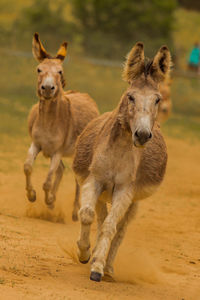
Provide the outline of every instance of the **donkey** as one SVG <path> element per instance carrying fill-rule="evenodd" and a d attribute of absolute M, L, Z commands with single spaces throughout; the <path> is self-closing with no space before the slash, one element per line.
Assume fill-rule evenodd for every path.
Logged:
<path fill-rule="evenodd" d="M 67 42 L 63 43 L 59 49 L 56 56 L 54 57 L 47 53 L 43 46 L 37 33 L 35 33 L 33 37 L 32 47 L 33 55 L 40 63 L 37 68 L 38 77 L 37 92 L 40 101 L 32 107 L 28 119 L 28 125 L 29 133 L 32 139 L 31 145 L 28 151 L 28 155 L 24 165 L 24 170 L 26 178 L 26 187 L 28 200 L 32 202 L 36 201 L 36 194 L 31 182 L 32 164 L 41 150 L 44 156 L 51 158 L 50 168 L 45 182 L 43 188 L 45 195 L 45 201 L 49 208 L 53 208 L 56 197 L 56 193 L 64 171 L 64 165 L 62 161 L 62 156 L 72 156 L 74 152 L 76 140 L 88 122 L 99 115 L 98 109 L 95 103 L 89 95 L 71 91 L 65 92 L 63 88 L 65 84 L 63 73 L 62 63 L 66 55 L 67 47 Z M 74 210 L 77 211 L 78 207 L 79 186 L 76 183 L 76 196 L 74 204 Z M 72 218 L 76 221 L 76 213 L 72 213 Z M 52 184 L 52 181 L 55 175 L 55 179 Z"/>
<path fill-rule="evenodd" d="M 100 116 L 89 123 L 77 140 L 73 165 L 73 169 L 81 188 L 81 206 L 79 213 L 81 225 L 80 236 L 78 242 L 78 256 L 81 263 L 87 263 L 90 258 L 90 230 L 96 211 L 98 228 L 96 245 L 93 251 L 90 279 L 96 281 L 100 281 L 103 275 L 112 278 L 113 270 L 113 262 L 120 244 L 124 236 L 127 225 L 135 213 L 137 205 L 137 200 L 146 198 L 153 194 L 163 180 L 167 162 L 167 152 L 165 143 L 156 120 L 161 95 L 159 91 L 159 84 L 164 81 L 170 70 L 171 58 L 169 50 L 166 46 L 162 46 L 155 56 L 153 60 L 145 64 L 144 50 L 142 42 L 138 42 L 132 49 L 127 58 L 123 73 L 123 77 L 130 85 L 123 95 L 116 109 Z M 111 202 L 111 208 L 107 211 L 107 202 Z"/>
<path fill-rule="evenodd" d="M 172 108 L 171 93 L 171 79 L 169 78 L 167 78 L 164 83 L 161 84 L 159 89 L 162 96 L 162 100 L 159 106 L 158 114 L 157 119 L 160 123 L 162 123 L 166 121 L 169 117 L 171 113 Z"/>

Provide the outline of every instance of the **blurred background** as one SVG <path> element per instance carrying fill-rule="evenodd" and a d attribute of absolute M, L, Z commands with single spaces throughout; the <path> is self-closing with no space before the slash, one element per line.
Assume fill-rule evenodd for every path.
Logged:
<path fill-rule="evenodd" d="M 200 138 L 200 108 L 199 101 L 200 89 L 198 75 L 187 71 L 187 66 L 190 52 L 194 44 L 200 40 L 200 5 L 198 1 L 174 0 L 153 1 L 143 0 L 139 1 L 133 0 L 61 0 L 57 1 L 47 0 L 0 0 L 0 38 L 1 72 L 0 84 L 1 88 L 0 103 L 0 134 L 4 136 L 20 135 L 21 137 L 27 135 L 26 118 L 31 105 L 37 101 L 35 90 L 36 82 L 35 68 L 37 64 L 32 57 L 31 48 L 33 32 L 39 32 L 42 41 L 49 52 L 55 53 L 61 42 L 68 41 L 68 55 L 64 65 L 67 84 L 66 88 L 88 92 L 98 104 L 101 112 L 113 109 L 118 102 L 126 85 L 121 78 L 122 68 L 125 56 L 136 41 L 143 41 L 145 45 L 145 55 L 151 58 L 162 44 L 167 44 L 171 51 L 174 64 L 171 83 L 173 110 L 169 120 L 162 126 L 165 133 L 178 137 L 186 137 L 190 139 Z"/>

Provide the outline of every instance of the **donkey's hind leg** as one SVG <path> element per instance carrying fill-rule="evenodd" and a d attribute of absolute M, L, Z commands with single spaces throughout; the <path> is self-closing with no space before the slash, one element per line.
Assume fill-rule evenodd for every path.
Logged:
<path fill-rule="evenodd" d="M 73 221 L 77 221 L 78 219 L 78 213 L 80 206 L 79 200 L 80 194 L 80 187 L 76 179 L 75 178 L 76 186 L 75 197 L 73 205 L 72 218 Z"/>
<path fill-rule="evenodd" d="M 119 247 L 123 239 L 128 225 L 134 216 L 137 210 L 137 203 L 132 203 L 129 208 L 124 217 L 119 223 L 117 227 L 117 231 L 113 240 L 112 241 L 110 249 L 107 257 L 106 264 L 104 269 L 104 273 L 105 277 L 112 278 L 113 270 L 113 263 Z"/>
<path fill-rule="evenodd" d="M 51 163 L 49 171 L 45 182 L 43 186 L 43 190 L 45 191 L 45 201 L 49 208 L 53 208 L 54 207 L 53 202 L 55 202 L 55 193 L 53 193 L 52 179 L 54 175 L 57 171 L 59 169 L 58 173 L 56 174 L 59 174 L 58 179 L 58 181 L 56 181 L 55 188 L 55 190 L 58 186 L 60 181 L 59 182 L 59 178 L 61 181 L 63 171 L 64 169 L 60 167 L 61 159 L 61 155 L 60 153 L 56 153 L 52 156 L 51 161 Z"/>
<path fill-rule="evenodd" d="M 62 179 L 65 167 L 61 159 L 59 166 L 56 171 L 55 176 L 54 182 L 53 185 L 51 192 L 50 190 L 49 201 L 52 203 L 48 206 L 51 208 L 55 207 L 54 206 L 54 202 L 56 198 L 56 193 L 60 184 L 61 180 Z"/>
<path fill-rule="evenodd" d="M 78 247 L 78 256 L 81 263 L 86 263 L 89 261 L 90 257 L 90 231 L 91 225 L 94 219 L 95 213 L 95 209 L 96 203 L 101 192 L 102 187 L 101 186 L 95 179 L 94 177 L 88 177 L 82 187 L 81 196 L 81 207 L 79 213 L 80 220 L 81 224 L 81 228 L 80 235 L 79 239 L 77 243 Z"/>
<path fill-rule="evenodd" d="M 28 151 L 28 155 L 26 160 L 24 164 L 24 171 L 26 178 L 26 184 L 27 196 L 29 201 L 34 202 L 36 199 L 36 193 L 34 189 L 33 188 L 31 181 L 32 167 L 33 163 L 37 156 L 40 151 L 40 148 L 33 143 L 32 143 Z"/>

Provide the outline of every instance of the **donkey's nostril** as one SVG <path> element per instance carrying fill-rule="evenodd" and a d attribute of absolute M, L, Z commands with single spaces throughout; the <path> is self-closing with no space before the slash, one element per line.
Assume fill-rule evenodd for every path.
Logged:
<path fill-rule="evenodd" d="M 41 87 L 44 91 L 45 88 L 46 87 L 42 85 Z"/>
<path fill-rule="evenodd" d="M 53 86 L 52 85 L 51 90 L 54 90 L 56 88 Z"/>
<path fill-rule="evenodd" d="M 135 133 L 136 138 L 137 137 L 138 138 L 139 137 L 138 132 L 137 130 Z"/>
<path fill-rule="evenodd" d="M 152 138 L 152 133 L 148 130 L 139 130 L 138 132 L 138 129 L 135 133 L 136 140 L 141 144 L 139 145 L 144 145 L 146 142 Z"/>

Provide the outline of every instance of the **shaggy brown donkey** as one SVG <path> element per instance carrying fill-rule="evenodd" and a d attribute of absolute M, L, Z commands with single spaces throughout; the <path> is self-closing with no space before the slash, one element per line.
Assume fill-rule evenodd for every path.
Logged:
<path fill-rule="evenodd" d="M 90 230 L 96 210 L 98 226 L 97 242 L 91 259 L 91 280 L 100 281 L 104 274 L 111 276 L 113 272 L 113 262 L 119 246 L 123 238 L 127 226 L 135 212 L 137 200 L 145 198 L 153 194 L 162 181 L 164 176 L 167 160 L 167 153 L 166 146 L 158 125 L 155 121 L 161 96 L 159 89 L 159 84 L 164 81 L 170 70 L 171 59 L 169 49 L 165 46 L 161 47 L 153 60 L 146 65 L 145 62 L 143 44 L 138 42 L 128 55 L 123 75 L 129 86 L 123 95 L 116 109 L 111 112 L 104 114 L 90 122 L 79 137 L 77 141 L 73 166 L 76 177 L 81 187 L 81 207 L 79 213 L 81 225 L 80 237 L 78 241 L 79 259 L 83 264 L 90 260 Z M 108 213 L 106 204 L 107 200 L 112 204 Z"/>

